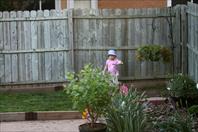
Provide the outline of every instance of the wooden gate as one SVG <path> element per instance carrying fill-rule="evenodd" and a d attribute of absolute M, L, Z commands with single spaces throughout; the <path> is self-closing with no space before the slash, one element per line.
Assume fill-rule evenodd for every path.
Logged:
<path fill-rule="evenodd" d="M 188 50 L 188 72 L 189 76 L 195 80 L 197 83 L 198 81 L 198 4 L 188 3 L 188 8 L 187 12 L 188 18 L 188 46 L 187 44 Z"/>

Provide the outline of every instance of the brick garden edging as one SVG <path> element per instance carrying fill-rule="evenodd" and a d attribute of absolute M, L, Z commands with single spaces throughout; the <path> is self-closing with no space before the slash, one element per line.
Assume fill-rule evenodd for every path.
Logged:
<path fill-rule="evenodd" d="M 81 113 L 76 111 L 44 111 L 42 112 L 12 112 L 0 113 L 0 121 L 19 121 L 36 120 L 58 120 L 75 119 L 82 119 Z"/>

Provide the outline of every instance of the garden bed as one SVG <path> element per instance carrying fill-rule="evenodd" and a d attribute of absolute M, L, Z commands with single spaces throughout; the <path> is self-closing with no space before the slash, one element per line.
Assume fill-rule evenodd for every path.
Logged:
<path fill-rule="evenodd" d="M 68 111 L 73 110 L 72 107 L 72 103 L 71 101 L 62 90 L 57 92 L 39 93 L 0 93 L 0 112 L 25 112 L 44 111 Z"/>

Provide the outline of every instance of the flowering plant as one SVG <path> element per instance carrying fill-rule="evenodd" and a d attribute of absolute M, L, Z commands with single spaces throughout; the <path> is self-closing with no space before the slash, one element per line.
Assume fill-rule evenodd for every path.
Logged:
<path fill-rule="evenodd" d="M 186 96 L 198 95 L 198 91 L 196 87 L 196 83 L 190 78 L 188 76 L 181 74 L 183 73 L 178 73 L 180 74 L 173 75 L 173 77 L 169 80 L 167 88 L 170 92 L 171 96 L 179 97 L 183 96 L 188 97 Z"/>
<path fill-rule="evenodd" d="M 140 94 L 136 91 L 134 91 L 130 89 L 128 89 L 127 85 L 122 85 L 120 88 L 120 93 L 116 94 L 113 98 L 113 102 L 112 103 L 109 107 L 106 118 L 107 118 L 107 123 L 109 130 L 109 132 L 142 132 L 146 129 L 146 125 L 147 117 L 144 111 L 144 107 L 141 102 L 141 100 L 144 100 L 144 94 Z"/>

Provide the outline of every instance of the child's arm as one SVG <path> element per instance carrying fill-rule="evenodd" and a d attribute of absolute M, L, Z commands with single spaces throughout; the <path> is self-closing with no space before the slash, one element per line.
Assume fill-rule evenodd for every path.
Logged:
<path fill-rule="evenodd" d="M 120 60 L 118 60 L 118 64 L 122 64 L 124 63 Z"/>

